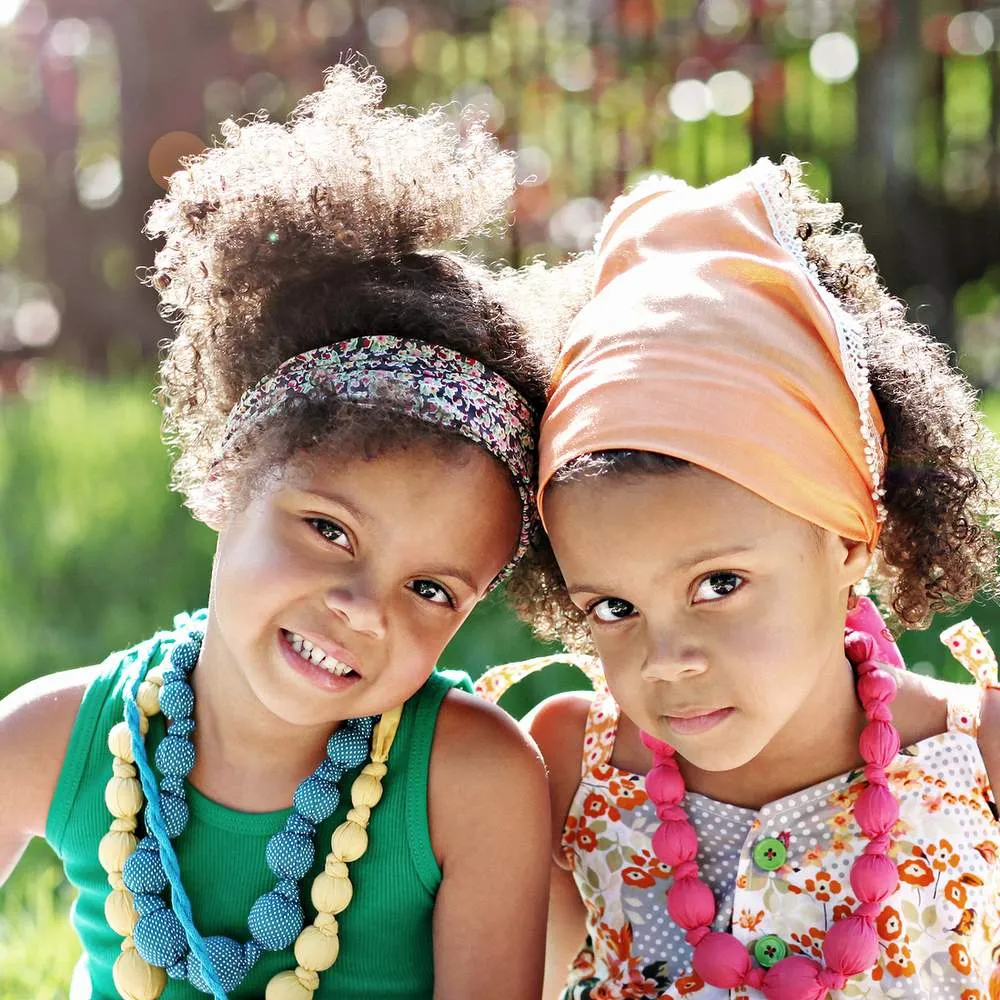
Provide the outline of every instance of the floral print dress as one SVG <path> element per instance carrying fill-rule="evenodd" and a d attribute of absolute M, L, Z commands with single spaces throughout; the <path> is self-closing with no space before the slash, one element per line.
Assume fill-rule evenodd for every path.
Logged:
<path fill-rule="evenodd" d="M 976 737 L 983 685 L 956 685 L 947 731 L 903 750 L 889 770 L 891 786 L 901 805 L 893 853 L 901 885 L 876 918 L 881 955 L 874 969 L 850 980 L 838 997 L 892 997 L 901 1000 L 1000 1000 L 996 968 L 1000 954 L 1000 834 L 996 806 Z M 667 916 L 664 897 L 670 874 L 652 852 L 651 837 L 659 822 L 644 790 L 644 777 L 615 768 L 611 762 L 620 710 L 608 692 L 599 690 L 590 710 L 585 739 L 582 776 L 563 831 L 562 846 L 587 910 L 588 938 L 571 971 L 562 1000 L 616 1000 L 620 998 L 689 997 L 701 1000 L 760 996 L 754 990 L 725 990 L 705 985 L 692 970 L 690 946 Z M 683 803 L 699 836 L 701 871 L 718 899 L 717 929 L 730 929 L 749 948 L 821 957 L 822 942 L 832 922 L 855 907 L 849 880 L 850 865 L 866 843 L 852 815 L 852 803 L 865 786 L 863 775 L 851 772 L 752 810 L 688 793 Z M 952 632 L 951 650 L 966 663 L 972 652 L 996 664 L 980 633 Z"/>

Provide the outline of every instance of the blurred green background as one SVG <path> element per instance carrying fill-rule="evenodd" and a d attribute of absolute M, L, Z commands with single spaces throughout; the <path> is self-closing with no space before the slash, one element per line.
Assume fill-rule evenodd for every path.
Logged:
<path fill-rule="evenodd" d="M 513 226 L 471 249 L 518 264 L 538 254 L 554 259 L 589 245 L 607 203 L 626 184 L 653 168 L 705 183 L 762 156 L 791 152 L 809 161 L 808 178 L 860 223 L 890 288 L 945 342 L 979 388 L 992 427 L 1000 423 L 1000 0 L 440 0 L 200 0 L 171 6 L 128 0 L 0 0 L 0 696 L 35 675 L 101 659 L 205 601 L 213 539 L 167 490 L 168 459 L 158 441 L 158 413 L 151 400 L 158 343 L 168 333 L 133 274 L 152 254 L 139 232 L 145 212 L 181 156 L 204 148 L 220 119 L 266 109 L 279 116 L 320 83 L 322 68 L 349 51 L 363 52 L 387 76 L 390 102 L 472 104 L 520 164 Z M 64 915 L 71 895 L 45 846 L 35 844 L 0 894 L 0 1000 L 64 998 L 77 947 Z M 448 649 L 443 664 L 472 670 L 539 651 L 526 632 L 495 599 L 481 609 Z M 913 668 L 961 679 L 935 635 L 950 619 L 901 642 Z M 584 684 L 572 669 L 555 667 L 523 684 L 505 703 L 517 715 L 552 690 Z M 971 611 L 985 628 L 1000 629 L 998 608 L 981 604 Z"/>

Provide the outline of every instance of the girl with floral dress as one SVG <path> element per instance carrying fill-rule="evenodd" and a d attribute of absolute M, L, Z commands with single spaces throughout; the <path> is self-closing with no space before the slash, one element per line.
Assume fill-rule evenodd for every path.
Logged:
<path fill-rule="evenodd" d="M 598 654 L 596 695 L 562 694 L 542 704 L 528 723 L 549 767 L 554 840 L 547 996 L 579 1000 L 651 997 L 765 997 L 769 1000 L 880 997 L 980 1000 L 996 996 L 1000 830 L 991 782 L 1000 781 L 1000 707 L 995 658 L 970 622 L 944 636 L 949 648 L 975 674 L 975 685 L 944 685 L 907 673 L 874 605 L 857 592 L 868 579 L 899 625 L 910 627 L 996 583 L 997 444 L 980 423 L 970 386 L 882 287 L 858 234 L 834 228 L 840 213 L 805 189 L 794 160 L 778 165 L 765 161 L 701 190 L 654 178 L 614 204 L 598 237 L 592 297 L 559 345 L 540 442 L 540 509 L 557 561 L 521 594 L 523 610 L 541 629 Z"/>

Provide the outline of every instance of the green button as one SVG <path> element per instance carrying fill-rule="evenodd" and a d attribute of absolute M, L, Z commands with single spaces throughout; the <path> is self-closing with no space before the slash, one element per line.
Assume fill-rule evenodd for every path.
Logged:
<path fill-rule="evenodd" d="M 779 936 L 771 934 L 758 939 L 754 945 L 754 957 L 761 967 L 770 968 L 786 957 L 788 949 L 785 943 Z"/>
<path fill-rule="evenodd" d="M 753 859 L 757 867 L 766 871 L 774 871 L 781 867 L 787 859 L 787 851 L 782 841 L 773 837 L 766 837 L 758 841 L 753 848 Z"/>

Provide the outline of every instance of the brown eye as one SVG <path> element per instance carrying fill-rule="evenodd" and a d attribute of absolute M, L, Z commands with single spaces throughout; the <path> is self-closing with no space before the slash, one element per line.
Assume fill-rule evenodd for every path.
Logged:
<path fill-rule="evenodd" d="M 597 602 L 588 608 L 588 613 L 599 621 L 611 623 L 628 619 L 635 613 L 636 609 L 630 602 L 617 598 L 608 598 Z"/>
<path fill-rule="evenodd" d="M 697 602 L 708 602 L 717 601 L 733 593 L 741 587 L 745 582 L 744 578 L 733 572 L 724 571 L 710 574 L 700 582 L 695 595 Z"/>
<path fill-rule="evenodd" d="M 333 521 L 323 518 L 310 518 L 306 520 L 316 533 L 326 541 L 345 549 L 350 550 L 350 542 L 346 532 L 340 525 Z"/>

